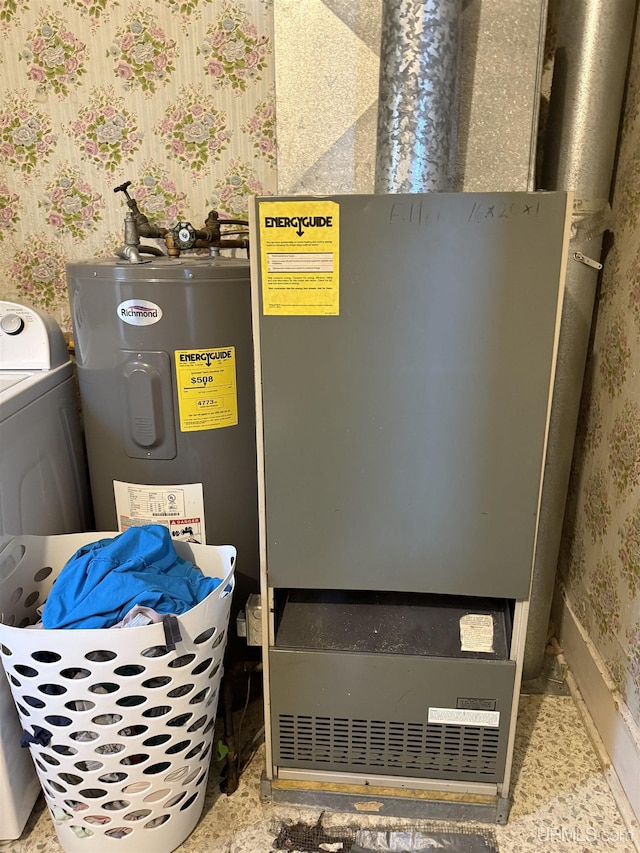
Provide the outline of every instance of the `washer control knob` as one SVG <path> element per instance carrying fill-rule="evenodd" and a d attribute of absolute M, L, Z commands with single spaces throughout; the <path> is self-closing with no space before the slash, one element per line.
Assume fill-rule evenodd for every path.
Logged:
<path fill-rule="evenodd" d="M 14 313 L 8 313 L 0 318 L 0 329 L 8 335 L 17 335 L 21 333 L 25 326 L 25 323 L 22 317 Z"/>

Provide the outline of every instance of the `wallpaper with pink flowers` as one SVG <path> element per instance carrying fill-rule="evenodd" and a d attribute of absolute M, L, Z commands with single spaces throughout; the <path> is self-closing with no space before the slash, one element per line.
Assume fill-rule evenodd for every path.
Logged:
<path fill-rule="evenodd" d="M 50 0 L 0 0 L 0 251 L 0 295 L 46 308 L 69 330 L 65 261 L 112 255 L 123 240 L 124 203 L 113 187 L 131 179 L 131 192 L 151 221 L 167 227 L 184 218 L 199 226 L 212 207 L 233 218 L 246 216 L 248 194 L 276 192 L 273 17 L 273 0 Z M 615 227 L 601 283 L 592 349 L 587 370 L 560 559 L 560 572 L 568 596 L 606 664 L 611 679 L 640 726 L 640 256 L 640 33 L 636 33 L 613 201 Z"/>
<path fill-rule="evenodd" d="M 51 312 L 66 332 L 70 330 L 65 274 L 66 261 L 110 256 L 123 241 L 124 198 L 112 190 L 127 180 L 132 182 L 129 191 L 151 222 L 168 227 L 185 218 L 200 228 L 212 207 L 228 218 L 246 218 L 248 195 L 274 193 L 276 179 L 273 31 L 273 0 L 52 0 L 47 2 L 0 0 L 0 246 L 5 260 L 0 269 L 0 298 L 31 304 Z"/>
<path fill-rule="evenodd" d="M 613 234 L 604 244 L 608 247 L 599 293 L 592 345 L 586 372 L 560 559 L 560 570 L 567 596 L 604 661 L 611 680 L 640 727 L 640 201 L 640 24 L 636 36 L 622 129 L 612 205 L 614 216 Z"/>

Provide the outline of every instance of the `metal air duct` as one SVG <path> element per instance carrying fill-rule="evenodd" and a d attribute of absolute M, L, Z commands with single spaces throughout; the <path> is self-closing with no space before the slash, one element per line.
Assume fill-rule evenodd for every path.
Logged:
<path fill-rule="evenodd" d="M 597 269 L 577 257 L 600 260 L 602 238 L 613 173 L 622 103 L 636 8 L 636 0 L 561 0 L 552 85 L 541 176 L 541 188 L 547 190 L 571 190 L 575 193 L 573 235 L 568 266 L 541 507 L 523 674 L 524 679 L 535 678 L 542 669 L 569 478 L 598 277 Z"/>
<path fill-rule="evenodd" d="M 445 191 L 450 189 L 450 149 L 453 131 L 453 109 L 461 0 L 383 0 L 375 186 L 376 193 L 413 193 L 429 191 Z"/>

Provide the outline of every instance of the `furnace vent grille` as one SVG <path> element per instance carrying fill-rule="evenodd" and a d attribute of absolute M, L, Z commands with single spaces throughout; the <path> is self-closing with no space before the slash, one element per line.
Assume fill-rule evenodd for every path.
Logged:
<path fill-rule="evenodd" d="M 471 726 L 443 725 L 282 714 L 278 718 L 276 742 L 280 765 L 324 769 L 340 769 L 346 772 L 361 772 L 365 770 L 400 775 L 404 774 L 495 782 L 500 735 L 498 729 Z"/>

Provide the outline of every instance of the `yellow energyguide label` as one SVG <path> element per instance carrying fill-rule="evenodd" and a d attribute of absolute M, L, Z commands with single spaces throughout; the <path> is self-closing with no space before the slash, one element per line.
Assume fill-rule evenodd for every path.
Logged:
<path fill-rule="evenodd" d="M 213 429 L 236 425 L 238 420 L 235 347 L 231 347 L 184 350 L 175 351 L 175 358 L 180 426 L 181 432 L 186 432 Z"/>
<path fill-rule="evenodd" d="M 260 201 L 259 216 L 263 311 L 265 315 L 313 315 L 334 316 L 339 314 L 339 206 L 337 202 L 323 200 L 295 201 Z"/>

